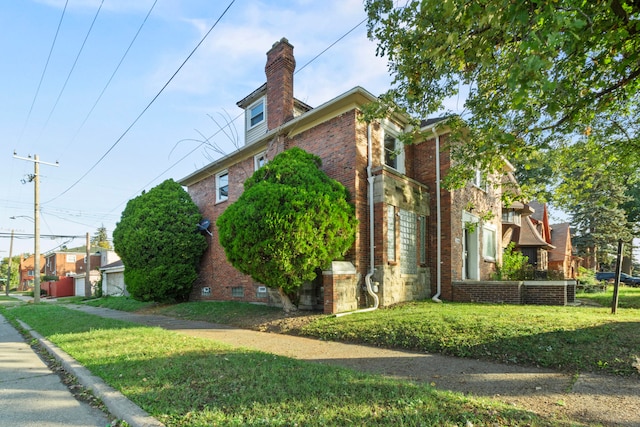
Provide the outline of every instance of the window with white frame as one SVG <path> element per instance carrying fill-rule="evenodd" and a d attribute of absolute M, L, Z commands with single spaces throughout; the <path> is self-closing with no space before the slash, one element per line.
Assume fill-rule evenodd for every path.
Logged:
<path fill-rule="evenodd" d="M 264 151 L 253 157 L 255 158 L 254 159 L 254 169 L 257 170 L 259 169 L 267 163 L 266 151 Z"/>
<path fill-rule="evenodd" d="M 472 179 L 472 184 L 476 187 L 486 191 L 487 187 L 486 173 L 485 173 L 479 169 L 475 169 L 474 173 L 474 177 Z"/>
<path fill-rule="evenodd" d="M 394 129 L 389 125 L 384 128 L 384 136 L 383 140 L 384 144 L 384 164 L 402 173 L 405 171 L 404 164 L 405 157 L 404 152 L 404 146 L 398 137 L 399 133 L 399 129 Z"/>
<path fill-rule="evenodd" d="M 228 191 L 229 187 L 228 176 L 228 171 L 224 171 L 217 174 L 215 178 L 216 192 L 216 202 L 220 202 L 228 200 Z"/>
<path fill-rule="evenodd" d="M 388 205 L 387 208 L 387 261 L 392 262 L 396 260 L 396 228 L 395 207 L 392 205 Z"/>
<path fill-rule="evenodd" d="M 488 261 L 496 261 L 497 246 L 496 229 L 492 224 L 485 224 L 482 228 L 482 239 L 483 249 L 482 247 L 483 258 Z"/>
<path fill-rule="evenodd" d="M 263 122 L 265 120 L 264 107 L 264 98 L 259 101 L 251 106 L 248 110 L 249 113 L 247 117 L 248 121 L 248 129 L 252 128 Z"/>
<path fill-rule="evenodd" d="M 75 263 L 76 261 L 76 255 L 66 255 L 66 263 Z"/>

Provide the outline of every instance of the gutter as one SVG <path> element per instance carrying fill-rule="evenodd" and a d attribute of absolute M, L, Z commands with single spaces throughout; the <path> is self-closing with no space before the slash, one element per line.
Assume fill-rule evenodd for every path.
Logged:
<path fill-rule="evenodd" d="M 373 311 L 377 309 L 379 305 L 379 298 L 373 290 L 371 279 L 375 272 L 375 268 L 374 264 L 375 260 L 374 255 L 374 229 L 374 183 L 375 179 L 372 174 L 372 151 L 371 128 L 371 124 L 367 123 L 367 153 L 368 159 L 367 168 L 368 194 L 369 216 L 369 271 L 365 277 L 366 289 L 368 293 L 374 300 L 374 305 L 371 307 L 344 313 L 338 313 L 334 316 L 339 317 L 351 314 Z"/>
<path fill-rule="evenodd" d="M 441 234 L 441 210 L 440 167 L 440 139 L 439 135 L 436 131 L 434 125 L 431 129 L 435 137 L 436 183 L 436 212 L 437 244 L 436 277 L 437 290 L 435 295 L 431 298 L 434 302 L 443 303 L 439 298 L 442 290 L 441 275 L 441 256 L 442 249 Z"/>

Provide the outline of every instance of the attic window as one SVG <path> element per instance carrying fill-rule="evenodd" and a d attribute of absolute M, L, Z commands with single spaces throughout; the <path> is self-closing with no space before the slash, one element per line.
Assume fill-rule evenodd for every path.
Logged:
<path fill-rule="evenodd" d="M 260 101 L 249 108 L 249 128 L 256 126 L 264 121 L 264 99 L 260 100 Z"/>

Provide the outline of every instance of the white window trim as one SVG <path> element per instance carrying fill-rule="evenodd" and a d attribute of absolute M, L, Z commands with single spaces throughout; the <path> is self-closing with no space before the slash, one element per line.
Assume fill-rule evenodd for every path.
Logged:
<path fill-rule="evenodd" d="M 263 167 L 259 164 L 261 157 L 264 161 L 263 165 L 267 163 L 268 161 L 266 155 L 266 151 L 262 151 L 262 152 L 254 156 L 254 170 L 258 170 L 261 167 Z"/>
<path fill-rule="evenodd" d="M 485 174 L 480 169 L 476 168 L 474 171 L 474 176 L 472 180 L 472 185 L 481 190 L 486 192 L 487 190 L 487 178 Z"/>
<path fill-rule="evenodd" d="M 216 203 L 223 202 L 227 200 L 228 200 L 229 182 L 229 175 L 228 170 L 225 170 L 220 172 L 215 175 L 215 185 Z M 227 177 L 227 196 L 221 196 L 220 193 L 220 178 L 226 175 Z"/>
<path fill-rule="evenodd" d="M 265 122 L 266 118 L 266 105 L 265 98 L 261 98 L 261 99 L 257 101 L 250 105 L 247 109 L 247 114 L 246 118 L 247 122 L 246 125 L 247 129 L 251 129 L 260 125 Z M 251 123 L 253 117 L 252 112 L 257 106 L 262 105 L 262 119 L 254 124 Z"/>
<path fill-rule="evenodd" d="M 388 120 L 383 123 L 382 150 L 382 164 L 383 164 L 403 174 L 405 173 L 405 149 L 404 145 L 399 138 L 399 134 L 403 131 L 396 125 Z M 396 167 L 387 165 L 386 160 L 386 150 L 385 141 L 387 134 L 395 138 L 395 150 L 397 154 L 395 158 L 396 162 Z"/>
<path fill-rule="evenodd" d="M 492 224 L 482 224 L 482 253 L 484 261 L 495 262 L 496 260 L 498 251 L 497 244 L 498 235 L 497 234 L 497 228 Z M 488 239 L 484 236 L 490 232 L 493 236 L 493 242 L 492 255 L 488 253 L 487 240 Z"/>

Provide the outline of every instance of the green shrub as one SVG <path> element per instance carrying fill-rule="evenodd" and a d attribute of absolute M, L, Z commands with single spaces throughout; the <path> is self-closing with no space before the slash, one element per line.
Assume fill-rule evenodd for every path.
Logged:
<path fill-rule="evenodd" d="M 125 266 L 124 276 L 128 291 L 136 300 L 162 302 L 183 301 L 187 299 L 197 275 L 197 267 L 207 245 L 205 237 L 197 232 L 197 225 L 202 218 L 197 207 L 188 194 L 178 183 L 170 179 L 129 201 L 113 233 L 113 242 L 115 250 L 121 258 Z"/>
<path fill-rule="evenodd" d="M 317 269 L 327 267 L 332 260 L 340 259 L 354 242 L 357 223 L 353 206 L 348 203 L 348 192 L 342 184 L 328 177 L 320 168 L 321 162 L 320 158 L 299 148 L 292 148 L 279 154 L 275 158 L 259 169 L 245 183 L 243 193 L 237 201 L 230 205 L 218 219 L 219 238 L 228 259 L 234 267 L 270 288 L 280 289 L 288 294 L 295 293 L 302 284 L 315 278 Z"/>
<path fill-rule="evenodd" d="M 515 242 L 510 242 L 503 252 L 502 265 L 497 265 L 494 277 L 497 280 L 523 280 L 527 277 L 528 263 L 528 257 L 513 248 L 515 247 Z"/>

